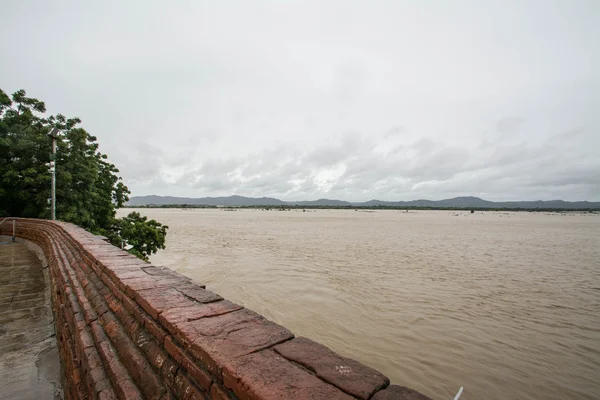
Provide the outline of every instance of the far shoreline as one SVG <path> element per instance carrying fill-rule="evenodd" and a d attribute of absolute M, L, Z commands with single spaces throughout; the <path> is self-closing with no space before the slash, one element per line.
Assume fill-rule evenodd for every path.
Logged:
<path fill-rule="evenodd" d="M 229 209 L 255 209 L 271 211 L 312 210 L 370 210 L 374 211 L 381 210 L 412 211 L 455 211 L 478 212 L 483 211 L 506 212 L 553 212 L 557 213 L 568 212 L 573 212 L 585 214 L 594 214 L 600 212 L 600 208 L 589 208 L 585 209 L 579 208 L 507 208 L 481 207 L 440 207 L 418 206 L 337 206 L 301 205 L 251 205 L 245 206 L 225 205 L 221 206 L 215 205 L 183 204 L 149 204 L 147 205 L 125 205 L 120 208 L 127 209 Z"/>

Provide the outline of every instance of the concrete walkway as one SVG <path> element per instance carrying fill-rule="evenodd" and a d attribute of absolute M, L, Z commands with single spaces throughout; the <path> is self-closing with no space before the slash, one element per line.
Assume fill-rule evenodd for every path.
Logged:
<path fill-rule="evenodd" d="M 54 333 L 53 318 L 50 305 L 48 271 L 44 268 L 45 262 L 38 259 L 34 247 L 18 239 L 16 243 L 5 243 L 11 241 L 10 237 L 0 235 L 0 399 L 62 399 L 62 390 L 60 386 L 60 365 Z"/>

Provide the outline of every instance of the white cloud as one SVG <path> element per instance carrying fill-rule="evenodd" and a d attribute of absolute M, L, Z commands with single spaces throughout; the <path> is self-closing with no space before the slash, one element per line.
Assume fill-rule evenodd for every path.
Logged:
<path fill-rule="evenodd" d="M 135 195 L 150 194 L 197 196 L 235 194 L 303 199 L 334 196 L 346 200 L 440 198 L 456 195 L 481 195 L 489 199 L 600 199 L 600 113 L 600 51 L 596 42 L 600 32 L 600 3 L 594 0 L 558 1 L 447 2 L 377 1 L 369 3 L 341 0 L 326 2 L 206 2 L 184 1 L 167 4 L 157 1 L 87 3 L 29 1 L 8 3 L 0 17 L 2 36 L 19 38 L 3 41 L 0 74 L 5 92 L 22 88 L 46 102 L 50 111 L 80 117 L 119 169 Z"/>

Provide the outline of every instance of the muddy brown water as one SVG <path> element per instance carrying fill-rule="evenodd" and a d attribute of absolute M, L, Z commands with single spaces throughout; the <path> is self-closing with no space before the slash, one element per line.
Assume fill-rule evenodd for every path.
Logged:
<path fill-rule="evenodd" d="M 600 214 L 576 214 L 425 211 L 410 212 L 394 211 L 363 212 L 350 210 L 301 211 L 140 209 L 142 213 L 170 226 L 166 249 L 151 258 L 155 265 L 165 265 L 206 284 L 208 288 L 291 329 L 294 333 L 320 341 L 338 352 L 379 369 L 395 383 L 408 386 L 437 399 L 452 399 L 461 386 L 465 386 L 461 399 L 600 399 Z"/>

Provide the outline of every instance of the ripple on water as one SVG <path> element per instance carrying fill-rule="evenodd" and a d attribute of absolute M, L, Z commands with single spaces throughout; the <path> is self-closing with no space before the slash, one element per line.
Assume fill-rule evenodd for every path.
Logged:
<path fill-rule="evenodd" d="M 466 387 L 461 399 L 600 399 L 600 216 L 523 213 L 401 212 L 385 211 L 358 213 L 353 211 L 281 212 L 242 210 L 234 213 L 217 210 L 190 210 L 144 209 L 139 211 L 170 226 L 166 249 L 152 258 L 155 264 L 166 265 L 208 285 L 211 290 L 256 311 L 302 335 L 318 340 L 338 351 L 381 370 L 396 383 L 409 386 L 437 399 L 452 398 L 460 386 Z"/>

